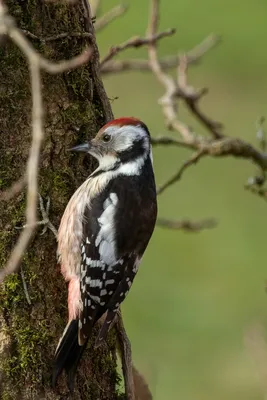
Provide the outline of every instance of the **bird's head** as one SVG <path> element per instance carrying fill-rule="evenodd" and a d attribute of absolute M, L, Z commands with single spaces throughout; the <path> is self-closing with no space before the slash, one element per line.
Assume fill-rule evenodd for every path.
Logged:
<path fill-rule="evenodd" d="M 87 143 L 75 147 L 71 150 L 85 152 L 90 154 L 98 160 L 100 169 L 108 170 L 119 164 L 130 162 L 134 162 L 136 160 L 145 160 L 151 153 L 150 135 L 148 129 L 144 123 L 137 119 L 132 117 L 125 117 L 116 119 L 109 122 L 101 128 L 95 137 Z"/>

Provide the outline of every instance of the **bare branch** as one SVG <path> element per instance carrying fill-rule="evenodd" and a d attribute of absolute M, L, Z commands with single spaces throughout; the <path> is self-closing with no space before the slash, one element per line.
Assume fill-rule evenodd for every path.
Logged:
<path fill-rule="evenodd" d="M 58 63 L 51 63 L 39 55 L 17 27 L 12 18 L 8 15 L 4 6 L 0 2 L 0 21 L 1 31 L 5 32 L 22 51 L 28 59 L 31 79 L 32 103 L 32 141 L 27 164 L 27 172 L 26 176 L 27 182 L 26 224 L 25 228 L 21 234 L 5 266 L 0 273 L 0 283 L 8 275 L 16 271 L 23 255 L 35 230 L 36 224 L 36 215 L 38 191 L 38 183 L 39 161 L 41 147 L 44 136 L 43 125 L 43 110 L 41 86 L 41 68 L 51 73 L 58 73 L 73 68 L 77 67 L 88 60 L 92 53 L 91 49 L 87 49 L 80 55 L 71 60 Z"/>
<path fill-rule="evenodd" d="M 69 38 L 73 37 L 86 38 L 90 38 L 92 35 L 90 33 L 86 32 L 64 32 L 56 35 L 45 37 L 39 37 L 27 30 L 21 29 L 21 31 L 25 36 L 38 41 L 45 43 L 49 42 L 63 39 L 67 37 Z"/>
<path fill-rule="evenodd" d="M 117 320 L 115 325 L 119 352 L 121 359 L 124 379 L 125 385 L 125 392 L 127 399 L 131 400 L 135 400 L 135 391 L 133 375 L 133 367 L 132 360 L 131 345 L 130 341 L 125 330 L 120 310 L 117 315 Z"/>
<path fill-rule="evenodd" d="M 167 126 L 171 129 L 175 129 L 179 131 L 185 142 L 190 143 L 194 140 L 191 132 L 189 128 L 184 124 L 177 119 L 177 115 L 176 100 L 178 89 L 177 85 L 174 79 L 167 75 L 163 70 L 160 64 L 157 53 L 155 42 L 151 42 L 148 46 L 148 52 L 151 68 L 153 72 L 161 84 L 165 87 L 166 91 L 165 94 L 159 101 L 162 107 L 164 115 L 166 119 Z M 148 23 L 147 33 L 147 37 L 151 37 L 156 35 L 159 16 L 159 0 L 153 0 L 151 3 L 151 14 Z"/>
<path fill-rule="evenodd" d="M 147 383 L 144 377 L 137 369 L 133 364 L 132 359 L 131 348 L 131 344 L 126 332 L 123 322 L 121 311 L 119 311 L 117 317 L 116 323 L 115 325 L 117 341 L 118 346 L 117 346 L 119 354 L 121 359 L 124 378 L 125 385 L 125 389 L 127 400 L 152 400 L 152 395 L 150 391 Z"/>
<path fill-rule="evenodd" d="M 136 59 L 131 59 L 129 60 L 111 60 L 107 62 L 101 66 L 101 74 L 103 75 L 113 73 L 117 73 L 129 71 L 133 70 L 140 71 L 151 71 L 151 67 L 148 60 Z M 160 60 L 161 68 L 166 69 L 176 67 L 179 61 L 179 56 L 170 56 L 164 58 Z"/>
<path fill-rule="evenodd" d="M 129 59 L 131 60 L 111 60 L 104 64 L 101 68 L 101 72 L 104 76 L 104 74 L 113 73 L 117 73 L 131 70 L 144 71 L 151 71 L 151 65 L 149 60 Z M 198 64 L 201 59 L 205 53 L 215 46 L 220 43 L 220 37 L 212 34 L 206 38 L 198 45 L 191 50 L 186 53 L 186 56 L 188 65 L 193 65 Z M 180 55 L 174 56 L 165 57 L 159 60 L 160 65 L 163 70 L 169 69 L 175 67 L 177 67 L 180 61 Z"/>
<path fill-rule="evenodd" d="M 162 227 L 165 228 L 178 230 L 182 230 L 188 232 L 198 232 L 204 229 L 208 229 L 213 228 L 217 225 L 217 223 L 215 219 L 205 219 L 200 221 L 182 220 L 171 220 L 160 218 L 158 218 L 157 223 L 157 225 Z"/>
<path fill-rule="evenodd" d="M 101 31 L 104 28 L 111 22 L 117 18 L 121 16 L 127 11 L 128 7 L 126 5 L 122 5 L 122 4 L 113 8 L 104 15 L 96 20 L 95 25 L 94 23 L 95 31 L 97 32 Z"/>
<path fill-rule="evenodd" d="M 154 147 L 159 146 L 173 146 L 184 147 L 190 149 L 192 149 L 192 145 L 184 142 L 184 141 L 180 139 L 176 139 L 175 137 L 163 136 L 159 136 L 161 137 L 151 137 L 151 143 Z"/>
<path fill-rule="evenodd" d="M 209 51 L 216 46 L 221 43 L 221 37 L 218 35 L 212 33 L 208 36 L 200 43 L 198 44 L 192 49 L 188 52 L 184 54 L 186 54 L 187 62 L 189 65 L 193 64 L 198 63 L 203 56 Z"/>
<path fill-rule="evenodd" d="M 120 45 L 115 46 L 110 49 L 108 54 L 103 58 L 100 64 L 100 67 L 103 68 L 103 65 L 109 61 L 116 55 L 120 52 L 126 49 L 131 48 L 138 48 L 145 45 L 149 45 L 150 43 L 154 43 L 165 37 L 173 35 L 175 33 L 175 29 L 169 29 L 169 30 L 161 32 L 155 35 L 145 38 L 138 37 L 134 37 L 128 40 Z"/>
<path fill-rule="evenodd" d="M 182 166 L 174 176 L 170 179 L 166 181 L 163 185 L 158 188 L 157 193 L 158 195 L 161 194 L 168 188 L 172 185 L 174 184 L 181 179 L 183 172 L 190 166 L 197 163 L 199 160 L 201 158 L 206 154 L 204 150 L 200 150 L 195 153 L 185 162 L 184 162 Z"/>
<path fill-rule="evenodd" d="M 42 119 L 43 115 L 41 88 L 40 66 L 38 61 L 38 57 L 34 55 L 29 58 L 31 74 L 32 98 L 32 141 L 27 168 L 27 182 L 28 186 L 27 193 L 26 220 L 28 225 L 21 234 L 4 268 L 0 273 L 0 283 L 8 275 L 14 272 L 18 267 L 22 257 L 34 232 L 34 226 L 36 222 L 36 211 L 37 203 L 39 160 L 40 149 L 44 134 L 43 131 L 43 123 Z M 15 32 L 15 36 L 13 31 L 11 36 L 16 43 L 16 30 Z M 22 34 L 18 32 L 20 36 Z"/>
<path fill-rule="evenodd" d="M 249 178 L 248 182 L 244 187 L 245 189 L 258 196 L 262 198 L 263 198 L 263 200 L 267 201 L 267 189 L 263 187 L 262 186 L 262 185 L 265 181 L 265 177 L 252 177 L 254 178 Z M 258 178 L 262 178 L 262 183 L 258 184 L 260 183 L 257 182 Z"/>
<path fill-rule="evenodd" d="M 220 157 L 231 156 L 238 158 L 249 159 L 253 161 L 262 171 L 267 171 L 267 154 L 259 151 L 247 142 L 237 138 L 230 138 L 226 137 L 216 140 L 210 140 L 195 136 L 191 143 L 184 142 L 178 139 L 163 136 L 159 138 L 152 138 L 152 144 L 157 145 L 172 145 L 179 146 L 194 150 L 195 152 L 182 166 L 174 176 L 158 189 L 158 194 L 160 194 L 170 186 L 180 180 L 185 169 L 195 163 L 204 156 Z M 258 190 L 258 195 L 265 196 L 265 191 L 263 190 Z"/>
<path fill-rule="evenodd" d="M 213 137 L 217 139 L 223 137 L 221 132 L 222 128 L 222 124 L 209 118 L 200 110 L 198 105 L 199 101 L 208 90 L 205 88 L 201 90 L 197 91 L 192 87 L 187 85 L 187 70 L 188 66 L 187 55 L 180 56 L 180 61 L 177 69 L 178 93 L 177 95 L 184 100 L 185 103 L 194 116 L 206 127 Z"/>
<path fill-rule="evenodd" d="M 265 120 L 265 118 L 264 117 L 260 117 L 257 122 L 256 125 L 257 130 L 256 132 L 256 136 L 259 142 L 261 150 L 265 152 L 266 152 L 267 143 L 266 140 L 266 135 L 263 127 Z"/>
<path fill-rule="evenodd" d="M 24 272 L 22 266 L 21 266 L 20 270 L 23 286 L 26 299 L 29 305 L 31 305 L 32 304 L 30 298 L 28 291 L 27 285 Z"/>

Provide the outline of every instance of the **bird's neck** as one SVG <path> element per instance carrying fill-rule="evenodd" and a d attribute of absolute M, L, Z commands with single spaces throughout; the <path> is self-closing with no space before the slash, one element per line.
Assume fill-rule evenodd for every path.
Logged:
<path fill-rule="evenodd" d="M 126 162 L 117 157 L 110 155 L 106 155 L 98 160 L 99 164 L 98 168 L 89 176 L 94 177 L 104 173 L 109 173 L 115 176 L 120 175 L 125 175 L 129 176 L 136 175 L 140 175 L 144 166 L 148 160 L 152 166 L 152 153 L 151 151 L 148 153 L 144 153 L 132 159 L 128 159 Z"/>

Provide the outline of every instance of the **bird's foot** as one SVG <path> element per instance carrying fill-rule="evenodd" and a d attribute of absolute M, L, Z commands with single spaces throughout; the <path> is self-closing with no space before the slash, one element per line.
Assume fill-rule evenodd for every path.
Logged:
<path fill-rule="evenodd" d="M 56 228 L 55 227 L 51 222 L 49 218 L 49 213 L 51 202 L 49 195 L 46 199 L 47 201 L 45 206 L 44 204 L 44 200 L 40 194 L 39 195 L 39 203 L 40 211 L 42 216 L 42 220 L 36 222 L 34 226 L 44 226 L 41 235 L 44 235 L 47 231 L 47 229 L 50 229 L 56 238 L 57 238 L 58 233 Z M 21 227 L 16 226 L 16 229 L 23 229 L 27 227 L 28 225 L 26 224 Z"/>

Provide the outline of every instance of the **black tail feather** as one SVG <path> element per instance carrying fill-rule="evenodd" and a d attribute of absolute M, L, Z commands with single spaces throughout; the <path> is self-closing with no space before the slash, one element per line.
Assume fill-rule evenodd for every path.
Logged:
<path fill-rule="evenodd" d="M 74 390 L 74 382 L 76 370 L 82 355 L 87 345 L 88 340 L 81 346 L 79 345 L 78 340 L 78 320 L 72 320 L 67 326 L 59 345 L 56 351 L 53 371 L 52 378 L 52 386 L 55 387 L 56 385 L 57 379 L 64 369 L 66 370 L 68 387 L 71 392 Z"/>

